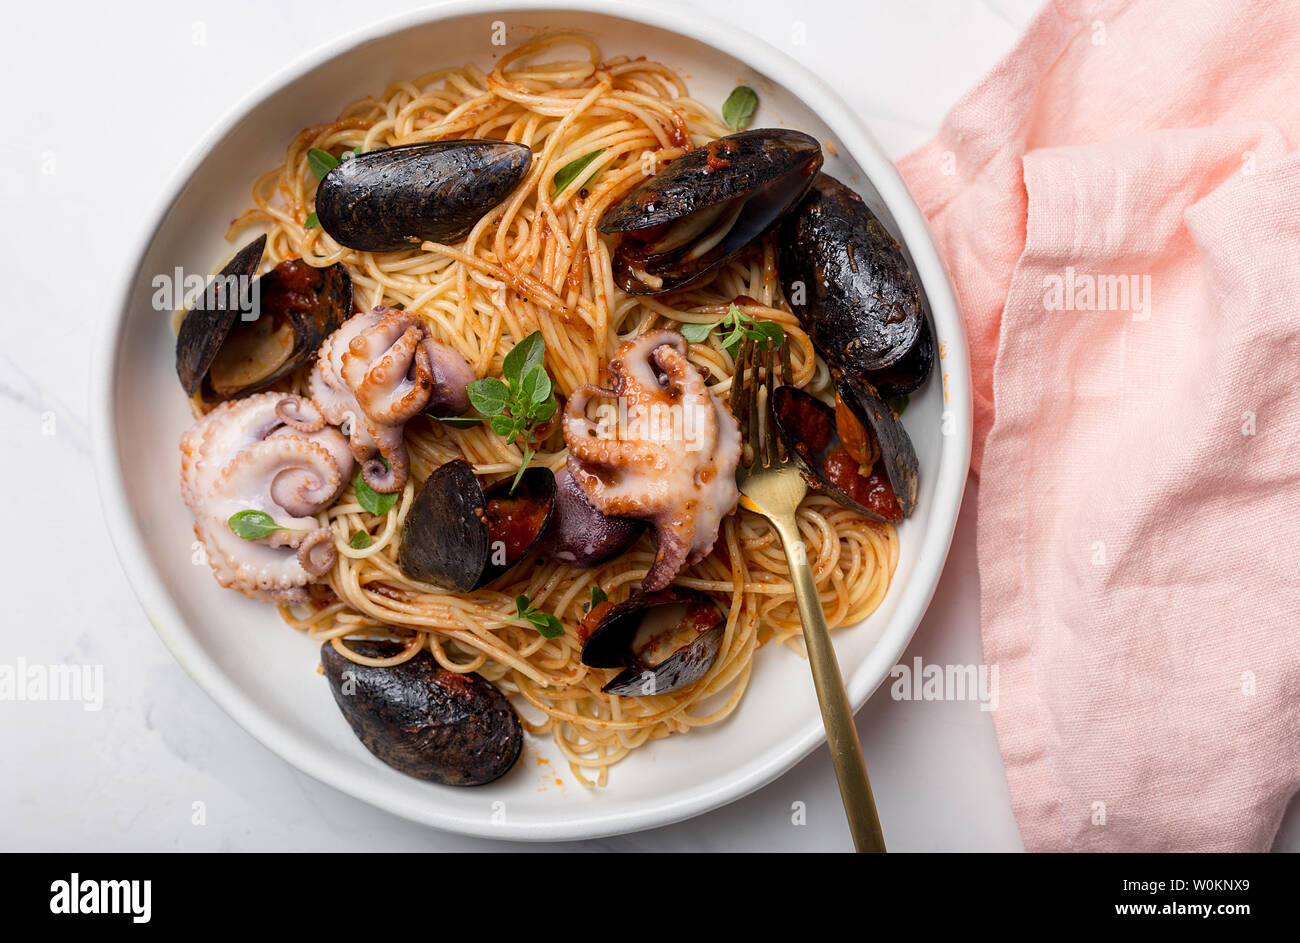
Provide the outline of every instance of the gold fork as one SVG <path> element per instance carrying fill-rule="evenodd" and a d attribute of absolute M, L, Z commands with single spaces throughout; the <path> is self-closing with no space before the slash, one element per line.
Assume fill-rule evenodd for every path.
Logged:
<path fill-rule="evenodd" d="M 815 580 L 796 522 L 796 512 L 808 489 L 795 457 L 788 453 L 775 430 L 772 395 L 776 388 L 775 354 L 770 343 L 764 342 L 761 350 L 747 337 L 737 361 L 730 406 L 741 426 L 742 458 L 737 474 L 742 506 L 767 518 L 778 534 L 785 553 L 801 619 L 805 644 L 823 719 L 827 739 L 854 845 L 858 852 L 886 852 L 886 848 L 851 709 L 823 613 Z M 788 344 L 780 347 L 782 377 L 792 377 Z"/>

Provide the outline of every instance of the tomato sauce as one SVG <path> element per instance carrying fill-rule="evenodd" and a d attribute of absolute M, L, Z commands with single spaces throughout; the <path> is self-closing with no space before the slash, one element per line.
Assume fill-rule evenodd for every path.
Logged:
<path fill-rule="evenodd" d="M 494 546 L 499 542 L 505 546 L 506 566 L 517 562 L 527 550 L 542 527 L 547 509 L 545 505 L 527 495 L 493 497 L 487 501 L 483 517 L 489 531 L 489 539 Z"/>
<path fill-rule="evenodd" d="M 882 462 L 877 461 L 868 476 L 862 476 L 859 462 L 841 445 L 833 450 L 827 457 L 824 468 L 827 479 L 845 494 L 858 503 L 891 522 L 899 522 L 904 517 Z"/>

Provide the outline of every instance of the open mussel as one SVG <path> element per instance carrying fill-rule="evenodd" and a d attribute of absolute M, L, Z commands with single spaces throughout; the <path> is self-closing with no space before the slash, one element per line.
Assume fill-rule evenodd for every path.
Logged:
<path fill-rule="evenodd" d="M 556 479 L 548 468 L 531 468 L 525 471 L 511 495 L 509 478 L 484 491 L 468 462 L 459 459 L 442 465 L 424 481 L 404 522 L 398 558 L 400 568 L 410 578 L 466 593 L 492 581 L 524 558 L 545 532 L 556 504 Z"/>
<path fill-rule="evenodd" d="M 342 263 L 316 269 L 299 259 L 286 260 L 259 278 L 253 280 L 267 242 L 264 235 L 241 249 L 209 284 L 202 299 L 184 316 L 177 339 L 176 358 L 177 374 L 188 396 L 200 391 L 206 401 L 221 401 L 263 390 L 289 374 L 311 358 L 323 342 L 352 312 L 352 282 Z"/>
<path fill-rule="evenodd" d="M 329 641 L 321 648 L 321 663 L 337 705 L 359 739 L 373 755 L 396 770 L 419 779 L 455 786 L 481 785 L 494 781 L 510 770 L 522 753 L 523 725 L 507 699 L 497 688 L 476 673 L 456 673 L 440 667 L 427 649 L 399 664 L 383 667 L 358 664 L 340 654 Z M 360 656 L 378 659 L 391 658 L 404 650 L 401 643 L 378 641 L 348 641 L 347 645 Z"/>
<path fill-rule="evenodd" d="M 923 312 L 918 284 L 896 241 L 857 193 L 826 173 L 820 173 L 803 203 L 782 224 L 779 258 L 780 274 L 787 301 L 831 369 L 851 377 L 858 383 L 889 389 L 888 395 L 900 395 L 922 385 L 933 364 L 933 339 Z"/>
<path fill-rule="evenodd" d="M 618 201 L 603 215 L 598 228 L 604 235 L 622 234 L 613 258 L 614 278 L 621 288 L 633 294 L 655 294 L 685 287 L 708 273 L 765 232 L 804 197 L 824 159 L 818 141 L 805 133 L 782 129 L 755 129 L 720 138 L 679 158 Z"/>
<path fill-rule="evenodd" d="M 424 241 L 450 242 L 462 238 L 485 214 L 503 200 L 525 177 L 533 156 L 527 145 L 495 140 L 448 140 L 401 145 L 354 155 L 338 162 L 320 182 L 315 197 L 316 215 L 324 231 L 343 246 L 362 251 L 394 251 L 418 247 Z"/>
<path fill-rule="evenodd" d="M 584 640 L 580 661 L 591 667 L 625 669 L 601 689 L 604 693 L 630 697 L 664 694 L 686 686 L 705 676 L 716 660 L 725 632 L 725 615 L 716 602 L 703 594 L 676 586 L 652 593 L 635 595 L 622 604 L 598 603 L 585 617 L 579 630 Z"/>
<path fill-rule="evenodd" d="M 916 502 L 918 483 L 918 463 L 910 438 L 888 404 L 868 385 L 861 388 L 845 377 L 837 383 L 835 408 L 801 390 L 787 386 L 778 387 L 773 394 L 772 408 L 777 430 L 784 444 L 801 461 L 810 484 L 851 509 L 878 520 L 896 524 L 911 514 Z"/>
<path fill-rule="evenodd" d="M 596 566 L 623 553 L 637 541 L 646 528 L 645 522 L 630 518 L 605 515 L 590 504 L 582 488 L 566 465 L 555 477 L 557 498 L 555 511 L 541 547 L 544 553 L 561 563 L 584 568 Z"/>

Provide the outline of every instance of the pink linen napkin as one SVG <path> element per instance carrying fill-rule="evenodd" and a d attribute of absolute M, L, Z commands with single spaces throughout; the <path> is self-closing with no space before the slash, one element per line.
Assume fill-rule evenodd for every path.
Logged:
<path fill-rule="evenodd" d="M 1056 0 L 1041 12 L 1015 50 L 953 109 L 937 138 L 900 163 L 947 260 L 968 327 L 976 398 L 975 470 L 979 473 L 978 540 L 985 660 L 999 666 L 999 702 L 994 718 L 1016 815 L 1029 850 L 1266 850 L 1300 781 L 1300 151 L 1300 4 L 1209 0 Z"/>

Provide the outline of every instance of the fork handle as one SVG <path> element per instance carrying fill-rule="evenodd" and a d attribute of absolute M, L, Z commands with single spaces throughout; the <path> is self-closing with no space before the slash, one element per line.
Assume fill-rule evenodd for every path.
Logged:
<path fill-rule="evenodd" d="M 791 515 L 771 518 L 784 548 L 803 628 L 803 634 L 824 724 L 825 732 L 855 848 L 859 852 L 884 853 L 886 848 L 852 713 L 821 605 L 813 571 L 799 533 L 795 517 Z"/>

